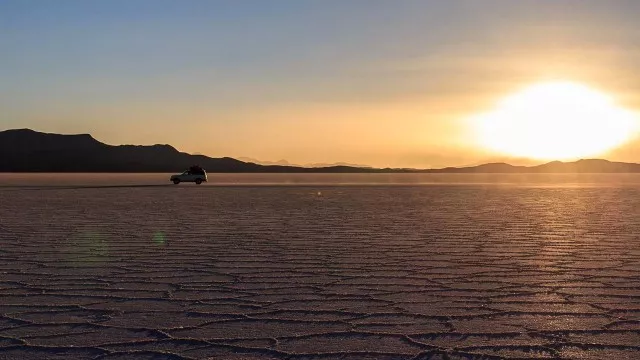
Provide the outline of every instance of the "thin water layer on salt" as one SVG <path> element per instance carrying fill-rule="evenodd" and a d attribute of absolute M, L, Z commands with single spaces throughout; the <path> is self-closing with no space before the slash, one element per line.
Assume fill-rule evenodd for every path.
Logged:
<path fill-rule="evenodd" d="M 567 358 L 637 358 L 640 351 L 639 232 L 640 184 L 638 175 L 559 177 L 556 186 L 539 186 L 542 180 L 513 184 L 498 182 L 478 187 L 478 177 L 467 177 L 468 183 L 448 181 L 423 175 L 395 178 L 338 175 L 317 177 L 286 175 L 228 175 L 228 184 L 254 184 L 250 186 L 165 186 L 157 174 L 127 175 L 34 175 L 0 175 L 0 358 L 171 358 L 332 359 L 345 358 L 372 359 Z M 263 186 L 277 179 L 282 186 Z M 292 184 L 282 179 L 298 179 Z"/>

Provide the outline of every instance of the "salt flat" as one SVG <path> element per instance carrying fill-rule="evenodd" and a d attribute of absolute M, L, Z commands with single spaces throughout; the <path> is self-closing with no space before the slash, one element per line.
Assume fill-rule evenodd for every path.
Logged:
<path fill-rule="evenodd" d="M 381 176 L 212 176 L 210 185 L 168 185 L 164 175 L 141 175 L 133 180 L 127 176 L 74 175 L 0 175 L 0 359 L 311 359 L 640 359 L 640 179 L 639 175 L 565 176 L 535 178 L 505 177 Z"/>

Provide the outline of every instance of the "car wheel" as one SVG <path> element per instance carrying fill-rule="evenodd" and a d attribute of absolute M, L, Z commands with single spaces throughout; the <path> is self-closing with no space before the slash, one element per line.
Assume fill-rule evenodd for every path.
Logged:
<path fill-rule="evenodd" d="M 195 182 L 198 186 L 199 185 L 202 183 L 202 179 L 196 179 Z"/>
<path fill-rule="evenodd" d="M 180 182 L 180 180 L 178 179 L 174 179 L 173 182 L 175 185 L 179 184 Z"/>

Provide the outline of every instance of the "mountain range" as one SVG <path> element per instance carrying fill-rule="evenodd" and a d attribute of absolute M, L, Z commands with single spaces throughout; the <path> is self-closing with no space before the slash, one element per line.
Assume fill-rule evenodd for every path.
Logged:
<path fill-rule="evenodd" d="M 476 166 L 433 169 L 376 168 L 342 165 L 307 167 L 280 165 L 263 165 L 235 159 L 229 157 L 213 158 L 202 155 L 193 155 L 179 151 L 170 145 L 108 145 L 97 140 L 88 134 L 68 135 L 45 133 L 28 129 L 0 130 L 0 172 L 177 172 L 197 163 L 209 172 L 260 173 L 405 173 L 640 173 L 640 164 L 616 162 L 599 159 L 585 159 L 572 162 L 564 162 L 556 161 L 534 166 L 515 166 L 505 163 L 489 163 Z"/>
<path fill-rule="evenodd" d="M 272 165 L 291 166 L 298 167 L 315 168 L 322 167 L 343 166 L 363 168 L 373 168 L 368 165 L 354 164 L 342 162 L 332 163 L 317 163 L 299 164 L 291 163 L 287 160 L 283 159 L 276 161 L 267 161 L 246 157 L 240 157 L 236 159 L 244 162 L 248 162 L 255 163 L 261 165 Z"/>

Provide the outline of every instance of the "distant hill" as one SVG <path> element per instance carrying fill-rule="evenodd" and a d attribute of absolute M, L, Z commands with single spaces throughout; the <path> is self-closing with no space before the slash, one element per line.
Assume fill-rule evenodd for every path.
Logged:
<path fill-rule="evenodd" d="M 428 170 L 427 172 L 438 173 L 640 173 L 640 164 L 633 163 L 613 162 L 601 159 L 582 159 L 574 162 L 565 162 L 555 161 L 540 165 L 532 166 L 515 166 L 504 163 L 492 163 L 469 167 L 462 167 L 458 168 L 452 167 L 441 169 Z"/>
<path fill-rule="evenodd" d="M 371 169 L 374 167 L 367 165 L 359 164 L 355 164 L 342 162 L 339 162 L 335 163 L 315 163 L 305 164 L 304 167 L 319 168 L 328 167 L 343 166 L 350 167 L 354 167 L 366 169 Z"/>
<path fill-rule="evenodd" d="M 265 161 L 247 157 L 238 157 L 237 159 L 244 162 L 253 163 L 261 165 L 268 165 L 289 166 L 298 166 L 300 165 L 290 163 L 286 160 L 282 159 L 277 161 Z"/>
<path fill-rule="evenodd" d="M 354 164 L 342 162 L 334 163 L 317 163 L 299 164 L 291 163 L 287 160 L 283 159 L 276 161 L 267 161 L 246 157 L 240 157 L 237 159 L 242 161 L 263 165 L 273 165 L 290 166 L 297 167 L 316 168 L 342 166 L 362 168 L 372 168 L 371 166 L 358 164 Z"/>
<path fill-rule="evenodd" d="M 0 131 L 0 172 L 177 172 L 197 163 L 209 172 L 256 173 L 444 173 L 640 173 L 640 164 L 615 162 L 597 159 L 580 160 L 575 162 L 561 162 L 557 161 L 535 166 L 515 166 L 504 163 L 492 163 L 467 167 L 451 167 L 440 169 L 399 169 L 389 168 L 381 169 L 344 165 L 339 165 L 316 167 L 307 167 L 276 165 L 264 165 L 242 161 L 227 157 L 213 158 L 202 155 L 193 155 L 181 152 L 169 145 L 153 145 L 149 146 L 129 145 L 107 145 L 95 139 L 90 134 L 72 135 L 50 134 L 26 129 Z"/>

